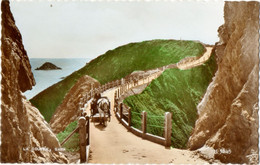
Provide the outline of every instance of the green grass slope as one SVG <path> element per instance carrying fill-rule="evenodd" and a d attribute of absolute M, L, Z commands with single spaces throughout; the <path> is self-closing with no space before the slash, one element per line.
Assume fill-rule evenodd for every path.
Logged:
<path fill-rule="evenodd" d="M 146 41 L 138 43 L 131 43 L 117 48 L 109 51 L 93 60 L 85 66 L 79 70 L 73 73 L 67 77 L 63 80 L 43 91 L 30 100 L 32 104 L 38 108 L 45 118 L 48 123 L 55 111 L 55 110 L 62 101 L 64 97 L 69 90 L 76 82 L 80 77 L 86 74 L 98 80 L 101 84 L 118 79 L 124 77 L 134 71 L 139 70 L 145 70 L 159 67 L 173 63 L 175 63 L 187 56 L 194 56 L 201 55 L 205 50 L 202 44 L 191 41 L 162 40 L 153 40 L 151 41 Z"/>
<path fill-rule="evenodd" d="M 79 150 L 79 133 L 75 133 L 63 146 L 66 150 L 67 151 L 74 152 Z M 74 130 L 75 130 L 78 124 L 77 125 L 77 120 L 73 122 L 72 122 L 66 127 L 64 131 L 59 133 L 59 134 L 56 135 L 60 143 Z"/>
<path fill-rule="evenodd" d="M 196 106 L 200 101 L 204 94 L 215 72 L 216 68 L 216 62 L 213 54 L 210 59 L 206 63 L 201 66 L 196 67 L 188 70 L 170 69 L 166 70 L 161 76 L 151 82 L 151 83 L 141 94 L 137 95 L 130 96 L 124 100 L 124 103 L 131 107 L 132 111 L 132 125 L 137 128 L 141 129 L 141 117 L 140 113 L 143 111 L 147 111 L 147 132 L 155 134 L 163 137 L 164 117 L 164 112 L 172 112 L 172 143 L 173 147 L 178 148 L 185 148 L 187 142 L 195 123 L 197 116 L 197 111 Z"/>

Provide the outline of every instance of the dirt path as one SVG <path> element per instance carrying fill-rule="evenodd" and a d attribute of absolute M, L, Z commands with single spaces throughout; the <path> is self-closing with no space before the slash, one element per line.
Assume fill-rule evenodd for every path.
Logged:
<path fill-rule="evenodd" d="M 136 136 L 126 130 L 119 122 L 116 118 L 113 111 L 112 115 L 111 122 L 108 123 L 107 127 L 103 127 L 97 123 L 91 123 L 90 129 L 91 131 L 90 137 L 91 149 L 91 155 L 89 163 L 104 163 L 108 164 L 117 163 L 172 163 L 195 163 L 199 164 L 208 162 L 203 160 L 196 155 L 192 151 L 175 149 L 167 149 L 163 146 L 143 139 Z M 110 89 L 103 94 L 103 96 L 107 96 L 111 101 L 111 107 L 114 108 L 114 101 L 113 103 L 114 93 L 115 89 Z"/>
<path fill-rule="evenodd" d="M 212 51 L 213 47 L 206 47 L 206 52 L 198 59 L 190 61 L 188 59 L 186 62 L 180 62 L 177 64 L 177 68 L 181 69 L 183 70 L 192 68 L 198 66 L 202 64 L 209 59 L 210 56 Z M 185 61 L 185 59 L 183 60 Z"/>
<path fill-rule="evenodd" d="M 97 123 L 91 123 L 90 128 L 90 137 L 91 151 L 89 163 L 107 163 L 105 164 L 121 163 L 125 164 L 130 163 L 140 163 L 142 164 L 147 163 L 164 164 L 173 163 L 180 164 L 178 163 L 187 164 L 196 164 L 209 163 L 202 159 L 192 151 L 176 149 L 172 148 L 168 149 L 161 145 L 148 141 L 136 136 L 123 127 L 116 118 L 114 113 L 112 110 L 112 115 L 111 122 L 108 122 L 107 128 L 102 126 Z M 212 49 L 211 47 L 206 47 L 207 51 L 200 58 L 183 61 L 182 63 L 169 65 L 167 68 L 177 67 L 180 69 L 188 69 L 200 65 L 206 61 L 210 56 Z M 114 93 L 117 88 L 113 88 L 103 93 L 102 96 L 107 96 L 111 102 L 111 109 L 114 109 Z M 146 80 L 140 80 L 138 84 L 146 84 L 149 82 L 147 78 Z"/>

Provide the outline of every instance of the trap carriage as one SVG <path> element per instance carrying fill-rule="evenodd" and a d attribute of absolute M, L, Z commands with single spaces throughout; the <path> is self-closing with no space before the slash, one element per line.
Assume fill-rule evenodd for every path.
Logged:
<path fill-rule="evenodd" d="M 99 96 L 95 97 L 94 98 L 91 103 L 90 114 L 91 112 L 90 117 L 92 122 L 97 123 L 97 122 L 104 125 L 105 126 L 107 126 L 107 121 L 111 122 L 110 102 L 108 98 L 106 97 L 97 97 Z"/>

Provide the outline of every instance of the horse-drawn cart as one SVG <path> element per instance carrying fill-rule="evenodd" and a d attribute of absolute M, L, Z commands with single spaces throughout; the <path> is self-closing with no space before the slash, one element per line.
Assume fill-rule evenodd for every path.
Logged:
<path fill-rule="evenodd" d="M 110 106 L 110 102 L 108 98 L 106 97 L 101 97 L 97 95 L 93 98 L 93 99 L 91 103 L 91 107 L 90 112 L 91 110 L 91 115 L 90 117 L 92 122 L 100 122 L 98 123 L 105 125 L 103 126 L 107 126 L 107 121 L 111 122 L 110 121 L 111 119 Z"/>

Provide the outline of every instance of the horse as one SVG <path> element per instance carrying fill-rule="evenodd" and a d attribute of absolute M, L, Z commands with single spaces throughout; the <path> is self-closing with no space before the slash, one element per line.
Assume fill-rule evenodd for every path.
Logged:
<path fill-rule="evenodd" d="M 100 124 L 104 124 L 106 127 L 106 121 L 108 121 L 104 118 L 106 118 L 106 113 L 108 116 L 110 121 L 110 103 L 108 99 L 109 98 L 103 97 L 101 98 L 97 101 L 97 107 L 100 117 L 99 115 L 100 119 Z"/>
<path fill-rule="evenodd" d="M 95 94 L 94 97 L 91 102 L 91 116 L 93 116 L 97 113 L 98 113 L 97 105 L 97 101 L 101 98 L 101 95 L 99 94 Z"/>

